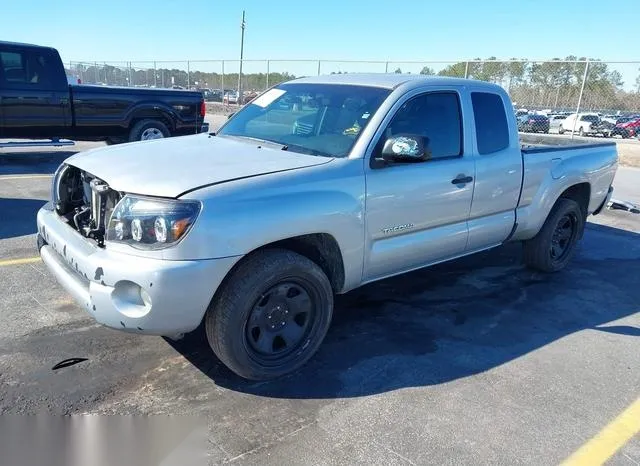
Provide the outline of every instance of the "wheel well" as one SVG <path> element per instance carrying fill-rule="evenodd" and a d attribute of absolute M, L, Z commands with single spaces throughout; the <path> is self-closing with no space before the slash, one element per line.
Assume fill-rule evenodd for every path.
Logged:
<path fill-rule="evenodd" d="M 260 250 L 274 248 L 280 248 L 287 249 L 306 257 L 316 263 L 324 272 L 327 276 L 335 293 L 339 292 L 343 288 L 345 279 L 344 265 L 341 250 L 336 240 L 332 235 L 324 233 L 317 233 L 298 236 L 281 240 L 267 244 L 257 249 Z"/>
<path fill-rule="evenodd" d="M 591 190 L 590 184 L 585 182 L 574 185 L 565 190 L 560 196 L 560 198 L 571 199 L 578 203 L 582 210 L 585 221 L 587 217 Z"/>
<path fill-rule="evenodd" d="M 129 123 L 129 130 L 135 126 L 139 122 L 145 120 L 152 120 L 161 121 L 170 131 L 174 130 L 172 119 L 164 113 L 156 110 L 149 110 L 147 111 L 141 111 L 134 114 Z"/>

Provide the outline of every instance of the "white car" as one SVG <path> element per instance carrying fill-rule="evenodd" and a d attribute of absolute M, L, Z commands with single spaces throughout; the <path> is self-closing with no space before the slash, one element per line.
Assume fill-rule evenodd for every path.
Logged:
<path fill-rule="evenodd" d="M 237 90 L 232 92 L 227 92 L 224 96 L 224 103 L 233 104 L 239 103 L 238 102 L 238 94 Z"/>
<path fill-rule="evenodd" d="M 581 136 L 594 134 L 600 131 L 594 131 L 596 126 L 600 123 L 600 116 L 596 113 L 580 113 L 578 114 L 574 113 L 567 116 L 558 127 L 558 133 L 562 134 L 565 132 L 576 132 Z"/>
<path fill-rule="evenodd" d="M 562 114 L 554 114 L 556 115 L 552 115 L 548 116 L 549 120 L 549 126 L 550 130 L 559 131 L 559 128 L 563 123 L 566 119 L 567 116 Z"/>

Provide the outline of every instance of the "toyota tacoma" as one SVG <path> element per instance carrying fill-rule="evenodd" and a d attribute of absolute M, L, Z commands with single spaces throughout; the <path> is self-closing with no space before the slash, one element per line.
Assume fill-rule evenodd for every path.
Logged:
<path fill-rule="evenodd" d="M 100 323 L 119 330 L 178 338 L 203 324 L 212 350 L 227 367 L 244 378 L 265 381 L 297 370 L 315 354 L 330 326 L 335 296 L 374 281 L 514 242 L 522 242 L 526 266 L 545 272 L 558 272 L 568 264 L 584 232 L 587 216 L 597 214 L 607 205 L 619 159 L 614 142 L 557 146 L 521 146 L 509 95 L 498 85 L 472 80 L 392 74 L 346 74 L 295 79 L 272 87 L 234 114 L 217 132 L 95 149 L 69 157 L 55 173 L 50 200 L 37 214 L 38 245 L 43 262 L 80 305 Z"/>

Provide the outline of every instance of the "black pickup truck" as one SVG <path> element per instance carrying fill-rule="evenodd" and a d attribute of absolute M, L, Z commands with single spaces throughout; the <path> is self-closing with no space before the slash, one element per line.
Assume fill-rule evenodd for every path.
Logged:
<path fill-rule="evenodd" d="M 204 96 L 201 92 L 178 90 L 69 84 L 60 54 L 54 48 L 0 41 L 0 139 L 14 138 L 27 139 L 66 139 L 90 141 L 105 141 L 110 144 L 182 135 L 206 131 L 209 126 L 204 122 L 205 110 Z"/>

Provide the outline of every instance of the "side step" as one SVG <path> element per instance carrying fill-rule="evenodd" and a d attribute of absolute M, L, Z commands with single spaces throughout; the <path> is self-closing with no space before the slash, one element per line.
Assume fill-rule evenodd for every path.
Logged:
<path fill-rule="evenodd" d="M 54 139 L 50 140 L 37 140 L 31 141 L 27 140 L 23 141 L 12 141 L 4 142 L 0 141 L 0 148 L 11 148 L 34 147 L 54 147 L 71 146 L 76 145 L 74 141 L 63 139 Z"/>

